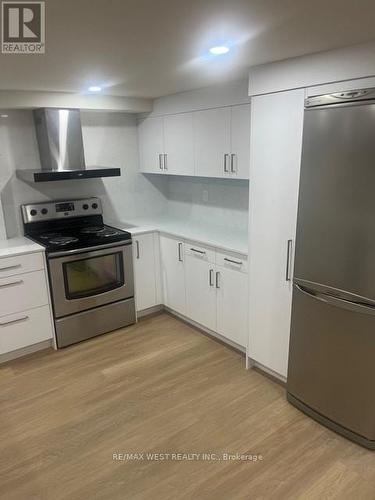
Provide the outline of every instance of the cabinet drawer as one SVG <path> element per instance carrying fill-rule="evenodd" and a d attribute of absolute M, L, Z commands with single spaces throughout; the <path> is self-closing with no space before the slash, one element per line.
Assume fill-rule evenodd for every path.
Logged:
<path fill-rule="evenodd" d="M 248 258 L 244 255 L 231 252 L 226 252 L 216 251 L 216 264 L 225 268 L 235 270 L 246 273 L 248 272 Z"/>
<path fill-rule="evenodd" d="M 45 274 L 42 270 L 0 279 L 0 317 L 3 316 L 48 304 L 48 294 L 46 285 Z"/>
<path fill-rule="evenodd" d="M 15 275 L 44 269 L 44 261 L 42 253 L 34 253 L 31 254 L 7 257 L 0 258 L 0 278 L 11 276 Z"/>
<path fill-rule="evenodd" d="M 192 242 L 187 241 L 184 245 L 184 252 L 186 255 L 190 255 L 195 257 L 206 262 L 215 263 L 215 250 L 211 247 L 206 246 Z"/>
<path fill-rule="evenodd" d="M 1 317 L 0 320 L 0 354 L 7 353 L 49 339 L 53 337 L 49 306 L 48 305 L 27 311 Z"/>

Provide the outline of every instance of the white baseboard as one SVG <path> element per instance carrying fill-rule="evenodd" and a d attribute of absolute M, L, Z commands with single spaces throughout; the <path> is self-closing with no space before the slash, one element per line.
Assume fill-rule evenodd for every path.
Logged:
<path fill-rule="evenodd" d="M 202 332 L 217 339 L 235 349 L 245 354 L 246 348 L 237 344 L 222 336 L 216 332 L 209 329 L 196 322 L 185 316 L 169 308 L 164 306 L 164 310 L 181 320 L 193 326 Z"/>
<path fill-rule="evenodd" d="M 153 314 L 157 313 L 163 310 L 164 310 L 164 306 L 160 304 L 140 311 L 137 311 L 137 319 L 141 319 L 150 315 Z"/>
<path fill-rule="evenodd" d="M 0 356 L 0 364 L 8 361 L 13 360 L 44 349 L 52 348 L 52 339 L 44 341 L 29 346 L 12 351 L 8 353 L 2 354 Z"/>
<path fill-rule="evenodd" d="M 256 368 L 268 375 L 276 379 L 284 384 L 286 384 L 287 378 L 261 364 L 249 357 L 248 360 L 248 367 L 251 368 Z"/>

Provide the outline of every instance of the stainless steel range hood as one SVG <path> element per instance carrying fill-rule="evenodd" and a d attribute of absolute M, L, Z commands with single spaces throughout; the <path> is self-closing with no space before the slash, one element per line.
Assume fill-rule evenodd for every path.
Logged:
<path fill-rule="evenodd" d="M 41 165 L 41 170 L 22 169 L 16 171 L 17 177 L 28 182 L 38 182 L 55 181 L 71 179 L 81 179 L 120 176 L 121 172 L 120 168 L 111 168 L 92 166 L 86 168 L 85 161 L 80 115 L 80 111 L 76 109 L 41 108 L 33 111 Z"/>

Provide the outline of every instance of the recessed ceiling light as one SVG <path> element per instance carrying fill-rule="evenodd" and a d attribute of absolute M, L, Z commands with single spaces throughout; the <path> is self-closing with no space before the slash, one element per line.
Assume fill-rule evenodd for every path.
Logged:
<path fill-rule="evenodd" d="M 214 55 L 222 55 L 228 53 L 230 49 L 226 46 L 216 46 L 209 49 L 209 52 Z"/>
<path fill-rule="evenodd" d="M 1 114 L 0 117 L 3 118 L 8 118 L 9 115 L 7 114 Z"/>
<path fill-rule="evenodd" d="M 102 88 L 99 86 L 90 86 L 88 89 L 89 92 L 101 92 Z"/>

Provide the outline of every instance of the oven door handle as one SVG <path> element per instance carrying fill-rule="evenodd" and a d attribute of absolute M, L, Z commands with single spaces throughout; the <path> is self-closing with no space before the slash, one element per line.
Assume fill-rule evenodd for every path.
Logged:
<path fill-rule="evenodd" d="M 48 256 L 49 259 L 60 257 L 67 257 L 71 255 L 79 254 L 88 253 L 100 250 L 105 250 L 113 248 L 120 248 L 125 246 L 132 245 L 132 240 L 126 240 L 122 242 L 113 243 L 98 245 L 99 246 L 81 248 L 65 251 L 61 251 L 49 253 Z"/>

